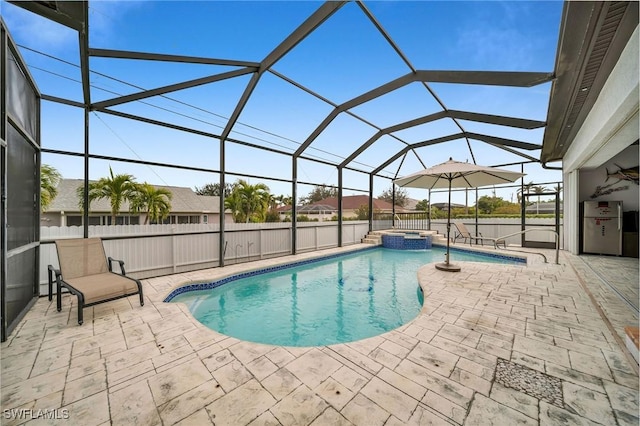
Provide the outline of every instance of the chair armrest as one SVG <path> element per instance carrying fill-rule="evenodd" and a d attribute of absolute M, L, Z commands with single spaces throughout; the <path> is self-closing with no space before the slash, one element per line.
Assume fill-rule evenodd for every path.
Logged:
<path fill-rule="evenodd" d="M 52 287 L 54 279 L 54 274 L 56 279 L 56 282 L 60 276 L 61 278 L 61 271 L 57 269 L 55 269 L 52 265 L 48 265 L 48 291 L 49 289 L 48 300 L 51 301 L 52 299 Z"/>
<path fill-rule="evenodd" d="M 110 272 L 113 272 L 112 267 L 112 262 L 118 262 L 120 266 L 121 273 L 123 276 L 126 275 L 125 269 L 124 266 L 124 261 L 115 259 L 111 257 L 108 257 L 108 267 Z"/>

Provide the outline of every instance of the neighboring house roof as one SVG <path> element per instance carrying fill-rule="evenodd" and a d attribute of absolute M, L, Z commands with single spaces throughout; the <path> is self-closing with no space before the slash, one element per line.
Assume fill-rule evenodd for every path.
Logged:
<path fill-rule="evenodd" d="M 310 205 L 298 206 L 298 213 L 315 213 L 330 212 L 334 212 L 338 210 L 331 205 L 321 204 L 312 204 Z"/>
<path fill-rule="evenodd" d="M 540 202 L 536 207 L 536 205 L 535 201 L 532 205 L 528 205 L 525 209 L 525 211 L 529 213 L 542 212 L 555 212 L 555 203 L 553 202 Z M 563 208 L 562 203 L 561 202 L 559 208 L 561 212 Z"/>
<path fill-rule="evenodd" d="M 154 185 L 155 187 L 168 189 L 172 193 L 171 208 L 171 213 L 219 213 L 219 197 L 199 195 L 195 193 L 192 189 L 185 187 L 168 186 Z M 54 199 L 47 211 L 49 213 L 64 211 L 67 212 L 80 212 L 78 203 L 77 188 L 83 185 L 83 179 L 62 179 L 57 186 L 58 194 Z M 90 212 L 95 213 L 103 212 L 107 213 L 112 210 L 108 199 L 95 200 L 91 203 Z M 127 202 L 124 202 L 121 208 L 121 212 L 129 212 L 129 206 Z"/>
<path fill-rule="evenodd" d="M 447 209 L 449 204 L 444 202 L 440 202 L 442 203 L 432 203 L 431 206 L 442 210 L 443 209 Z M 453 203 L 451 203 L 451 208 L 463 208 L 466 206 L 465 205 Z"/>
<path fill-rule="evenodd" d="M 359 208 L 363 205 L 368 206 L 369 200 L 369 196 L 365 195 L 355 195 L 351 196 L 345 196 L 342 198 L 343 210 L 355 210 Z M 383 210 L 390 211 L 393 209 L 393 205 L 387 201 L 376 198 L 373 198 L 373 206 L 374 210 Z M 337 197 L 330 197 L 313 204 L 327 204 L 333 206 L 337 209 L 338 205 L 338 201 Z M 396 211 L 404 211 L 404 209 L 396 205 Z"/>
<path fill-rule="evenodd" d="M 297 214 L 314 213 L 324 213 L 337 212 L 337 208 L 329 205 L 321 204 L 312 204 L 308 205 L 297 205 Z M 281 206 L 276 209 L 279 213 L 290 213 L 293 206 L 287 205 L 285 206 Z"/>
<path fill-rule="evenodd" d="M 409 210 L 416 210 L 416 205 L 422 201 L 423 200 L 419 200 L 411 198 L 406 198 L 406 202 L 404 206 L 404 209 Z"/>

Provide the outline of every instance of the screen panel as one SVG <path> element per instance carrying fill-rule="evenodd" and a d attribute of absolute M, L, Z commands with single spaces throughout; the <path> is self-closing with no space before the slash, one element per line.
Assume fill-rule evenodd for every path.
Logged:
<path fill-rule="evenodd" d="M 37 151 L 13 126 L 8 126 L 7 178 L 9 185 L 7 191 L 7 247 L 9 251 L 37 241 L 37 230 L 36 225 L 38 221 L 35 195 L 38 190 L 36 178 L 36 155 Z"/>
<path fill-rule="evenodd" d="M 8 53 L 7 70 L 7 101 L 8 111 L 12 118 L 18 122 L 29 135 L 32 139 L 37 140 L 37 112 L 38 98 L 33 88 L 20 68 L 13 53 L 9 49 Z"/>

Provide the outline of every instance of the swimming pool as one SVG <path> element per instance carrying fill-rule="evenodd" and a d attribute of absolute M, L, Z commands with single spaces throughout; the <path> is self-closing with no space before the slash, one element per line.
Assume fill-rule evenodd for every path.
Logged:
<path fill-rule="evenodd" d="M 262 273 L 245 273 L 243 278 L 231 277 L 212 283 L 198 285 L 202 287 L 214 287 L 204 290 L 185 291 L 198 286 L 175 289 L 164 301 L 185 303 L 196 319 L 206 326 L 223 334 L 253 342 L 287 346 L 316 346 L 353 341 L 381 334 L 405 324 L 417 316 L 421 308 L 421 294 L 417 279 L 417 269 L 428 262 L 439 261 L 444 255 L 444 249 L 438 247 L 430 250 L 402 251 L 380 248 L 362 250 L 294 266 L 285 266 L 271 269 L 280 269 Z M 456 250 L 451 255 L 453 261 L 481 261 L 511 263 L 517 261 Z"/>

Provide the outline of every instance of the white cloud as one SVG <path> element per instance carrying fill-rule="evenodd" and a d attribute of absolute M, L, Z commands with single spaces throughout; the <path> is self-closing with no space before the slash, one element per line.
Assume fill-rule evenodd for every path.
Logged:
<path fill-rule="evenodd" d="M 4 19 L 12 36 L 18 44 L 22 44 L 51 53 L 57 53 L 67 51 L 71 48 L 77 50 L 78 36 L 76 31 L 5 1 L 1 0 L 0 7 Z M 124 1 L 96 0 L 89 2 L 90 43 L 97 41 L 101 44 L 107 43 L 116 32 L 117 27 L 121 24 L 124 16 L 130 11 L 150 2 L 142 1 Z"/>
<path fill-rule="evenodd" d="M 6 2 L 2 1 L 0 5 L 3 17 L 13 38 L 17 43 L 22 44 L 38 49 L 50 51 L 62 51 L 68 49 L 70 45 L 77 44 L 77 32 L 71 29 Z"/>
<path fill-rule="evenodd" d="M 122 25 L 125 15 L 131 11 L 145 6 L 145 3 L 154 4 L 147 1 L 133 1 L 102 0 L 89 2 L 90 41 L 92 45 L 98 44 L 107 46 L 117 32 L 117 28 Z"/>
<path fill-rule="evenodd" d="M 505 2 L 507 3 L 499 3 L 502 13 L 499 21 L 487 11 L 480 9 L 476 17 L 469 20 L 473 25 L 462 30 L 458 35 L 458 45 L 461 50 L 461 54 L 470 59 L 475 69 L 490 69 L 511 70 L 515 71 L 528 70 L 535 65 L 540 53 L 540 41 L 534 38 L 523 29 L 519 27 L 525 19 L 523 17 L 530 19 L 535 18 L 527 4 Z"/>
<path fill-rule="evenodd" d="M 466 55 L 483 68 L 487 67 L 493 69 L 512 70 L 516 71 L 530 68 L 532 61 L 532 56 L 536 49 L 533 42 L 514 29 L 485 28 L 479 29 L 471 29 L 461 34 L 459 40 L 460 45 Z"/>

